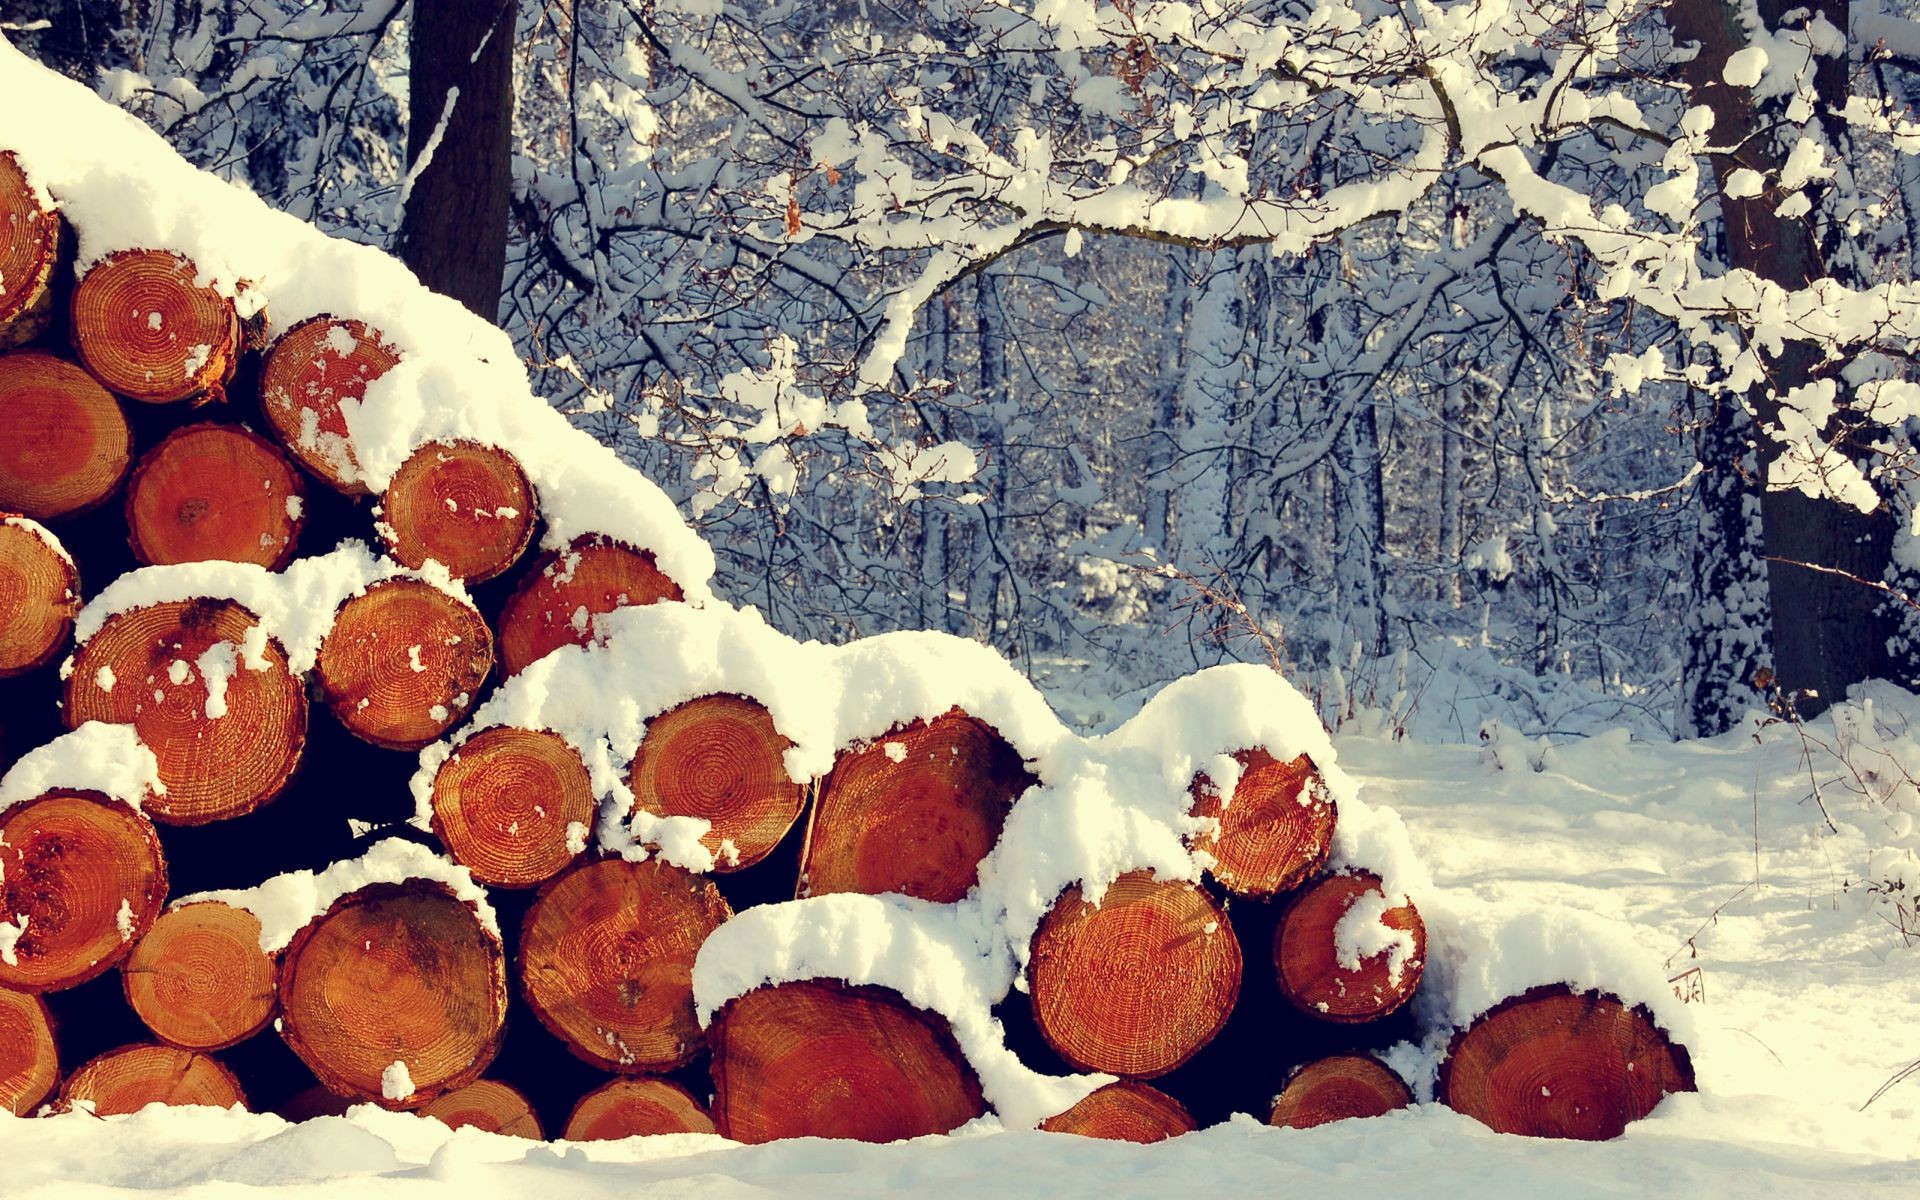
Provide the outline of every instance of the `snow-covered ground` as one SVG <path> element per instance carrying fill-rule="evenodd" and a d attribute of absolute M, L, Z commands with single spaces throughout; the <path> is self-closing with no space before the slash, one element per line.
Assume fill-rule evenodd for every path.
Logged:
<path fill-rule="evenodd" d="M 948 1138 L 884 1147 L 810 1141 L 746 1148 L 712 1138 L 672 1137 L 575 1146 L 526 1144 L 369 1109 L 292 1128 L 273 1117 L 199 1110 L 157 1111 L 103 1121 L 80 1114 L 33 1122 L 0 1116 L 0 1194 L 44 1199 L 115 1195 L 235 1197 L 269 1186 L 285 1197 L 703 1197 L 922 1195 L 995 1197 L 1156 1195 L 1677 1196 L 1920 1195 L 1920 1073 L 1861 1107 L 1894 1074 L 1920 1057 L 1920 944 L 1904 946 L 1893 909 L 1859 887 L 1869 851 L 1911 838 L 1910 796 L 1895 786 L 1892 807 L 1871 805 L 1847 790 L 1855 775 L 1787 725 L 1679 745 L 1632 740 L 1622 729 L 1553 746 L 1501 734 L 1493 747 L 1341 736 L 1340 759 L 1375 801 L 1398 809 L 1439 884 L 1461 905 L 1568 905 L 1628 923 L 1649 957 L 1673 976 L 1696 967 L 1699 1095 L 1673 1097 L 1616 1143 L 1589 1145 L 1498 1136 L 1438 1105 L 1304 1132 L 1271 1130 L 1246 1118 L 1150 1148 L 979 1128 Z M 1920 715 L 1920 700 L 1884 694 L 1876 712 L 1883 738 L 1855 741 L 1854 766 L 1889 778 L 1868 745 L 1911 751 L 1902 707 Z M 1830 719 L 1808 730 L 1826 745 L 1838 745 Z M 1833 830 L 1810 794 L 1818 782 Z"/>

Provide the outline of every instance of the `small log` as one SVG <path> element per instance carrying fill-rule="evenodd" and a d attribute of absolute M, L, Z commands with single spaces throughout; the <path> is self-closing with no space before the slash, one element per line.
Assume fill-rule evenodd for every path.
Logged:
<path fill-rule="evenodd" d="M 1294 1069 L 1274 1103 L 1267 1123 L 1273 1126 L 1305 1129 L 1340 1120 L 1376 1117 L 1412 1105 L 1412 1093 L 1400 1076 L 1373 1057 L 1359 1054 L 1342 1054 L 1319 1059 Z"/>
<path fill-rule="evenodd" d="M 531 543 L 537 511 L 533 488 L 516 459 L 506 451 L 471 441 L 427 442 L 412 453 L 394 475 L 382 497 L 377 527 L 393 559 L 418 570 L 429 559 L 440 562 L 452 576 L 472 584 L 495 578 L 516 563 Z"/>
<path fill-rule="evenodd" d="M 164 903 L 168 883 L 164 854 L 153 826 L 130 806 L 94 792 L 55 790 L 0 811 L 0 986 L 32 992 L 60 991 L 84 983 L 117 965 L 155 922 Z"/>
<path fill-rule="evenodd" d="M 977 1077 L 960 1052 L 945 1018 L 919 1009 L 888 989 L 813 979 L 758 988 L 725 1004 L 709 1027 L 715 1122 L 723 1135 L 746 1144 L 809 1136 L 882 1143 L 950 1131 L 984 1114 L 986 1108 Z"/>
<path fill-rule="evenodd" d="M 35 670 L 52 660 L 67 643 L 80 602 L 80 585 L 74 564 L 50 533 L 31 520 L 0 513 L 0 679 Z"/>
<path fill-rule="evenodd" d="M 16 1116 L 31 1116 L 54 1091 L 59 1082 L 58 1055 L 51 1019 L 44 1001 L 35 995 L 0 987 L 0 1110 Z"/>
<path fill-rule="evenodd" d="M 360 1101 L 350 1097 L 340 1096 L 320 1085 L 314 1085 L 296 1093 L 279 1104 L 273 1112 L 290 1123 L 299 1123 L 320 1117 L 343 1116 Z"/>
<path fill-rule="evenodd" d="M 690 1133 L 713 1134 L 717 1131 L 711 1114 L 683 1087 L 667 1080 L 651 1078 L 617 1078 L 590 1092 L 580 1100 L 571 1113 L 563 1137 L 569 1141 L 619 1140 L 629 1137 Z"/>
<path fill-rule="evenodd" d="M 275 1002 L 276 968 L 272 957 L 260 947 L 261 923 L 252 913 L 215 900 L 177 906 L 162 914 L 122 966 L 123 985 L 129 1005 L 161 1042 L 187 1050 L 209 1052 L 228 1048 L 260 1032 L 272 1018 Z"/>
<path fill-rule="evenodd" d="M 1323 869 L 1331 853 L 1336 816 L 1335 803 L 1309 756 L 1302 755 L 1283 763 L 1261 748 L 1235 753 L 1242 773 L 1227 802 L 1207 774 L 1201 772 L 1192 783 L 1192 815 L 1218 820 L 1218 829 L 1195 840 L 1195 848 L 1213 857 L 1207 872 L 1224 887 L 1237 895 L 1266 899 L 1292 889 Z"/>
<path fill-rule="evenodd" d="M 1413 996 L 1422 975 L 1426 954 L 1426 932 L 1417 909 L 1409 902 L 1386 905 L 1379 877 L 1365 871 L 1325 877 L 1297 893 L 1276 925 L 1274 955 L 1280 993 L 1301 1012 L 1326 1021 L 1351 1024 L 1375 1020 L 1397 1010 Z M 1361 925 L 1350 932 L 1360 939 L 1359 955 L 1342 958 L 1340 927 L 1357 904 L 1364 902 L 1376 911 L 1378 920 L 1363 921 L 1364 909 L 1352 919 Z M 1394 942 L 1393 947 L 1367 951 L 1369 942 Z"/>
<path fill-rule="evenodd" d="M 1667 1094 L 1696 1090 L 1690 1054 L 1659 1029 L 1646 1009 L 1594 991 L 1575 993 L 1563 985 L 1536 988 L 1497 1005 L 1455 1036 L 1439 1072 L 1437 1096 L 1444 1103 L 1504 1134 L 1606 1141 L 1621 1134 L 1629 1124 L 1649 1114 Z"/>
<path fill-rule="evenodd" d="M 86 368 L 111 391 L 138 402 L 164 404 L 220 393 L 232 375 L 241 348 L 241 327 L 232 302 L 211 286 L 196 282 L 197 269 L 191 261 L 169 250 L 126 250 L 107 256 L 88 269 L 75 286 L 72 299 L 72 328 L 75 345 Z"/>
<path fill-rule="evenodd" d="M 18 511 L 37 520 L 47 521 L 81 513 L 101 505 L 119 488 L 131 461 L 132 435 L 118 400 L 82 369 L 54 355 L 25 351 L 0 356 L 0 510 Z"/>
<path fill-rule="evenodd" d="M 130 546 L 140 562 L 151 565 L 207 561 L 246 562 L 279 571 L 294 557 L 304 516 L 305 499 L 299 473 L 272 443 L 241 427 L 207 423 L 178 429 L 140 459 L 131 479 L 125 504 Z"/>
<path fill-rule="evenodd" d="M 401 884 L 373 884 L 344 896 L 297 934 L 282 956 L 279 984 L 280 1031 L 287 1044 L 328 1089 L 392 1108 L 414 1109 L 480 1078 L 497 1054 L 504 1031 L 507 1001 L 504 953 L 498 937 L 483 926 L 470 907 L 439 884 L 416 880 Z M 413 1089 L 401 1096 L 395 1086 L 394 1063 L 402 1064 Z"/>
<path fill-rule="evenodd" d="M 1028 974 L 1033 1013 L 1040 1032 L 1057 1054 L 1076 1068 L 1136 1078 L 1159 1077 L 1187 1061 L 1222 1030 L 1238 999 L 1243 956 L 1225 912 L 1205 890 L 1187 883 L 1156 880 L 1150 871 L 1133 871 L 1113 881 L 1097 906 L 1086 902 L 1079 887 L 1069 888 L 1055 903 L 1033 936 Z"/>
<path fill-rule="evenodd" d="M 399 362 L 399 354 L 380 333 L 359 320 L 321 315 L 299 322 L 283 334 L 268 351 L 261 368 L 260 391 L 262 415 L 281 442 L 302 466 L 331 488 L 350 495 L 364 495 L 368 490 L 359 478 L 359 464 L 350 440 L 343 404 L 361 404 L 367 387 Z"/>
<path fill-rule="evenodd" d="M 515 888 L 531 887 L 557 875 L 584 851 L 595 814 L 596 793 L 580 754 L 557 733 L 501 726 L 485 729 L 465 742 L 437 771 L 431 790 L 431 828 L 452 857 L 486 885 Z"/>
<path fill-rule="evenodd" d="M 124 1047 L 99 1056 L 76 1070 L 59 1093 L 63 1111 L 83 1107 L 97 1116 L 132 1114 L 153 1103 L 171 1106 L 246 1107 L 247 1100 L 238 1080 L 227 1068 L 209 1056 L 169 1046 L 144 1044 Z"/>
<path fill-rule="evenodd" d="M 1065 1112 L 1043 1121 L 1039 1127 L 1043 1131 L 1146 1144 L 1154 1143 L 1197 1130 L 1197 1124 L 1180 1101 L 1151 1086 L 1134 1080 L 1122 1079 L 1096 1089 Z"/>
<path fill-rule="evenodd" d="M 481 614 L 469 603 L 418 578 L 396 577 L 375 583 L 342 604 L 318 652 L 316 678 L 321 693 L 339 722 L 356 736 L 376 746 L 399 750 L 417 750 L 436 740 L 465 717 L 493 666 L 493 638 Z"/>
<path fill-rule="evenodd" d="M 592 618 L 616 609 L 684 598 L 680 587 L 658 569 L 651 553 L 602 537 L 590 535 L 576 538 L 564 552 L 549 552 L 536 559 L 505 606 L 499 629 L 500 659 L 504 674 L 511 676 L 563 645 L 586 645 L 592 638 Z"/>
<path fill-rule="evenodd" d="M 0 347 L 16 346 L 39 336 L 51 323 L 53 312 L 53 282 L 60 255 L 60 217 L 43 204 L 12 152 L 0 152 L 0 251 Z"/>
<path fill-rule="evenodd" d="M 525 1095 L 509 1085 L 493 1080 L 481 1080 L 440 1096 L 420 1110 L 422 1116 L 434 1118 L 453 1129 L 472 1127 L 491 1133 L 534 1140 L 543 1140 L 544 1135 L 537 1117 Z"/>
<path fill-rule="evenodd" d="M 704 1045 L 694 1006 L 691 969 L 701 944 L 732 913 L 712 881 L 656 859 L 635 863 L 609 857 L 573 868 L 544 886 L 525 916 L 519 948 L 520 985 L 528 1007 L 575 1055 L 596 1066 L 619 1073 L 666 1072 L 689 1063 Z"/>
<path fill-rule="evenodd" d="M 819 789 L 803 849 L 799 896 L 849 892 L 872 894 L 899 893 L 939 903 L 959 901 L 978 881 L 978 865 L 995 843 L 1014 800 L 1034 782 L 1017 752 L 993 728 L 956 708 L 930 721 L 918 720 L 862 747 L 843 752 Z"/>
<path fill-rule="evenodd" d="M 782 757 L 794 743 L 779 733 L 767 708 L 753 700 L 733 695 L 710 695 L 690 701 L 651 719 L 633 760 L 631 780 L 635 808 L 662 817 L 686 816 L 707 819 L 711 828 L 699 840 L 715 857 L 714 871 L 729 872 L 752 866 L 766 857 L 788 834 L 806 803 L 806 788 L 789 777 Z"/>
<path fill-rule="evenodd" d="M 301 757 L 307 730 L 306 696 L 301 681 L 289 672 L 285 653 L 274 639 L 263 636 L 252 613 L 231 601 L 203 599 L 160 603 L 115 614 L 73 657 L 74 670 L 66 682 L 63 715 L 71 729 L 91 720 L 133 725 L 142 742 L 155 753 L 166 794 L 148 799 L 145 811 L 163 824 L 194 825 L 245 815 L 272 800 L 283 790 Z"/>

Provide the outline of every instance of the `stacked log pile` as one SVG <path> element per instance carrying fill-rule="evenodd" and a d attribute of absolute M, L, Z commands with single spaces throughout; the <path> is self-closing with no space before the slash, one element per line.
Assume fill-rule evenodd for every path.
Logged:
<path fill-rule="evenodd" d="M 746 1142 L 809 1134 L 881 1140 L 952 1130 L 993 1108 L 949 1017 L 882 985 L 830 978 L 772 979 L 727 999 L 704 1025 L 693 982 L 703 944 L 741 910 L 891 894 L 934 909 L 968 902 L 1024 798 L 1043 782 L 1035 758 L 983 715 L 946 701 L 840 739 L 820 771 L 795 770 L 802 735 L 751 687 L 690 687 L 644 708 L 626 744 L 592 744 L 489 703 L 528 678 L 545 687 L 562 647 L 599 645 L 605 614 L 687 599 L 651 549 L 596 532 L 549 540 L 539 482 L 509 447 L 439 434 L 423 439 L 377 492 L 363 470 L 349 416 L 405 357 L 372 322 L 337 312 L 272 333 L 173 249 L 129 246 L 87 264 L 69 289 L 73 240 L 9 154 L 0 157 L 0 526 L 0 772 L 92 722 L 127 727 L 151 756 L 151 781 L 126 796 L 60 781 L 0 800 L 0 1105 L 17 1114 L 85 1107 L 104 1115 L 161 1104 L 248 1104 L 298 1118 L 363 1101 L 518 1136 L 585 1139 L 712 1131 Z M 1244 744 L 1230 789 L 1197 772 L 1185 783 L 1202 877 L 1179 880 L 1140 868 L 1066 885 L 1030 933 L 1023 982 L 995 1010 L 1012 1048 L 1035 1070 L 1114 1075 L 1042 1128 L 1149 1142 L 1250 1110 L 1293 1127 L 1388 1112 L 1414 1096 L 1376 1052 L 1412 1036 L 1429 935 L 1412 899 L 1333 856 L 1340 804 L 1311 756 Z M 1604 993 L 1546 989 L 1513 997 L 1458 1033 L 1439 1077 L 1438 1097 L 1500 1130 L 1608 1137 L 1693 1080 L 1686 1054 L 1642 1010 Z M 284 614 L 141 568 L 228 563 L 282 579 L 345 536 L 379 548 L 385 565 L 344 592 L 286 590 L 323 631 L 310 647 L 291 641 Z M 646 856 L 608 833 L 624 828 L 661 847 L 691 828 L 682 851 Z M 579 706 L 638 704 L 613 694 L 565 699 Z M 170 583 L 100 596 L 120 578 Z"/>

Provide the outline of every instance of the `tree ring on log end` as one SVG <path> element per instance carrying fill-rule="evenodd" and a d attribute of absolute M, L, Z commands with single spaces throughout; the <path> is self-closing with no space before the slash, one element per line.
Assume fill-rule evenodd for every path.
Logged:
<path fill-rule="evenodd" d="M 367 386 L 398 363 L 400 355 L 378 332 L 359 320 L 318 315 L 299 322 L 279 337 L 267 354 L 261 368 L 260 390 L 262 414 L 286 449 L 304 468 L 333 489 L 352 495 L 366 495 L 342 405 L 362 403 Z"/>
<path fill-rule="evenodd" d="M 420 579 L 397 577 L 376 582 L 341 605 L 317 655 L 317 682 L 331 710 L 344 727 L 366 742 L 390 749 L 418 751 L 464 719 L 493 665 L 493 638 L 484 620 L 474 606 Z"/>
<path fill-rule="evenodd" d="M 439 767 L 431 791 L 431 828 L 452 857 L 483 883 L 504 887 L 530 887 L 556 876 L 584 851 L 595 813 L 596 798 L 591 779 L 578 751 L 562 737 L 549 731 L 497 726 L 476 733 Z"/>
<path fill-rule="evenodd" d="M 204 423 L 176 430 L 140 459 L 130 482 L 126 502 L 129 541 L 137 559 L 150 565 L 211 561 L 249 562 L 273 571 L 283 568 L 294 556 L 304 516 L 303 487 L 298 473 L 274 444 L 239 426 Z"/>
<path fill-rule="evenodd" d="M 165 1045 L 142 1044 L 123 1047 L 99 1056 L 76 1070 L 61 1090 L 60 1105 L 64 1110 L 83 1106 L 97 1116 L 131 1114 L 153 1103 L 171 1106 L 246 1107 L 247 1100 L 239 1082 L 225 1066 L 205 1055 Z"/>
<path fill-rule="evenodd" d="M 80 602 L 80 587 L 74 565 L 47 533 L 0 512 L 0 679 L 35 670 L 53 659 L 68 640 Z"/>
<path fill-rule="evenodd" d="M 1096 1089 L 1069 1109 L 1040 1123 L 1040 1130 L 1103 1139 L 1149 1144 L 1194 1131 L 1199 1126 L 1179 1101 L 1156 1088 L 1136 1080 L 1122 1079 Z"/>
<path fill-rule="evenodd" d="M 544 1135 L 538 1119 L 525 1095 L 509 1085 L 493 1080 L 481 1080 L 442 1095 L 420 1110 L 421 1115 L 439 1120 L 452 1129 L 472 1127 L 491 1133 L 533 1140 L 542 1140 Z"/>
<path fill-rule="evenodd" d="M 132 435 L 118 400 L 82 369 L 54 355 L 26 351 L 0 356 L 0 510 L 15 510 L 42 522 L 84 512 L 104 503 L 119 487 L 131 463 Z"/>
<path fill-rule="evenodd" d="M 18 345 L 43 333 L 51 320 L 53 274 L 60 257 L 60 216 L 43 205 L 12 151 L 0 152 L 0 255 L 0 346 Z"/>
<path fill-rule="evenodd" d="M 708 820 L 710 828 L 699 840 L 715 857 L 714 871 L 729 872 L 749 867 L 765 858 L 789 832 L 805 805 L 806 789 L 787 775 L 783 755 L 794 744 L 778 732 L 769 711 L 755 700 L 721 693 L 697 698 L 652 718 L 632 761 L 631 782 L 635 809 L 661 817 L 693 817 Z"/>
<path fill-rule="evenodd" d="M 1301 1013 L 1335 1023 L 1361 1023 L 1389 1015 L 1411 999 L 1421 979 L 1427 954 L 1424 922 L 1411 902 L 1387 903 L 1379 876 L 1364 872 L 1326 876 L 1296 893 L 1277 924 L 1273 951 L 1280 991 Z M 1342 927 L 1352 922 L 1348 935 L 1358 953 L 1342 959 Z"/>
<path fill-rule="evenodd" d="M 653 554 L 595 534 L 576 538 L 565 551 L 548 552 L 535 559 L 504 608 L 499 627 L 499 656 L 504 674 L 511 676 L 563 645 L 587 645 L 592 637 L 592 618 L 622 607 L 635 607 L 666 600 L 682 600 L 682 588 L 657 568 Z"/>
<path fill-rule="evenodd" d="M 0 1110 L 19 1116 L 30 1116 L 53 1093 L 59 1082 L 58 1054 L 49 1011 L 40 996 L 0 987 Z"/>
<path fill-rule="evenodd" d="M 130 806 L 92 791 L 54 790 L 0 812 L 0 958 L 0 986 L 35 992 L 59 991 L 88 981 L 117 965 L 152 926 L 165 902 L 168 880 L 162 847 L 152 825 Z"/>
<path fill-rule="evenodd" d="M 570 1114 L 563 1136 L 568 1141 L 618 1140 L 634 1136 L 651 1136 L 686 1133 L 715 1134 L 716 1126 L 707 1109 L 683 1087 L 668 1080 L 651 1078 L 617 1078 L 584 1095 Z"/>
<path fill-rule="evenodd" d="M 127 250 L 108 255 L 88 269 L 72 293 L 73 338 L 85 367 L 109 389 L 130 399 L 148 403 L 172 403 L 223 388 L 233 372 L 240 343 L 240 325 L 232 302 L 211 286 L 196 282 L 198 271 L 190 260 L 166 250 Z"/>
<path fill-rule="evenodd" d="M 424 443 L 396 471 L 382 497 L 379 530 L 392 558 L 416 570 L 430 559 L 439 562 L 452 576 L 474 584 L 496 577 L 517 561 L 531 543 L 537 509 L 533 488 L 516 459 L 506 451 L 469 440 Z"/>
<path fill-rule="evenodd" d="M 131 1009 L 163 1043 L 204 1053 L 230 1047 L 260 1032 L 271 1019 L 276 999 L 274 959 L 260 947 L 261 923 L 252 912 L 217 901 L 200 901 L 168 909 L 136 945 L 122 968 L 124 990 Z"/>
<path fill-rule="evenodd" d="M 1278 1127 L 1309 1128 L 1339 1120 L 1371 1118 L 1412 1105 L 1412 1093 L 1400 1076 L 1371 1055 L 1342 1054 L 1314 1060 L 1295 1069 L 1274 1102 L 1267 1124 Z"/>
<path fill-rule="evenodd" d="M 1196 838 L 1193 846 L 1213 858 L 1208 873 L 1228 890 L 1242 896 L 1268 898 L 1293 889 L 1324 868 L 1331 853 L 1336 817 L 1335 802 L 1310 758 L 1304 754 L 1284 763 L 1258 747 L 1233 754 L 1242 771 L 1228 803 L 1203 771 L 1192 783 L 1192 816 L 1217 819 L 1218 829 Z"/>

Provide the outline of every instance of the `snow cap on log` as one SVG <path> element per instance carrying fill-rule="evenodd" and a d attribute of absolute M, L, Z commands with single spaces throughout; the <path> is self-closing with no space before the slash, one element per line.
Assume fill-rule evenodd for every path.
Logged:
<path fill-rule="evenodd" d="M 98 792 L 140 810 L 149 795 L 164 792 L 157 758 L 139 739 L 132 726 L 91 721 L 22 756 L 0 779 L 0 811 L 55 789 Z"/>

